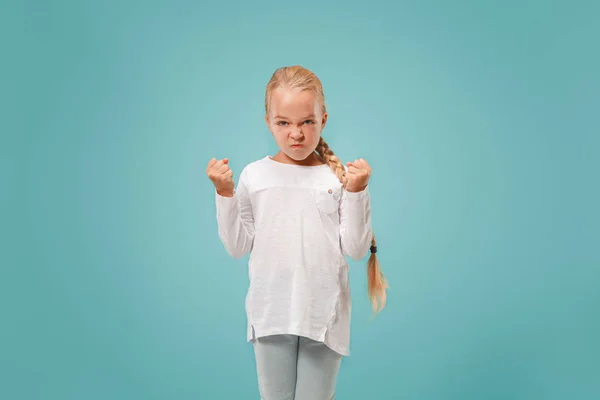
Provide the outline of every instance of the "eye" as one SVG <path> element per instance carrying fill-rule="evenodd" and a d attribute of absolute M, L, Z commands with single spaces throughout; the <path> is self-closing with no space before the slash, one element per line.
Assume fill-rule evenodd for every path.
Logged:
<path fill-rule="evenodd" d="M 310 124 L 314 124 L 314 121 L 312 120 L 306 120 L 305 123 Z"/>
<path fill-rule="evenodd" d="M 281 121 L 277 122 L 277 125 L 284 126 L 286 125 L 283 125 L 288 123 L 285 121 Z"/>

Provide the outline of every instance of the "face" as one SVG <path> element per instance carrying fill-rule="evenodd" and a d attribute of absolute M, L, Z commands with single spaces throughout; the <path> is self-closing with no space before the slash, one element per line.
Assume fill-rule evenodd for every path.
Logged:
<path fill-rule="evenodd" d="M 284 162 L 299 163 L 310 161 L 314 156 L 314 151 L 320 139 L 321 131 L 326 124 L 327 114 L 323 115 L 315 95 L 312 91 L 294 89 L 278 88 L 271 93 L 269 114 L 265 116 L 267 124 L 280 150 L 280 157 Z"/>

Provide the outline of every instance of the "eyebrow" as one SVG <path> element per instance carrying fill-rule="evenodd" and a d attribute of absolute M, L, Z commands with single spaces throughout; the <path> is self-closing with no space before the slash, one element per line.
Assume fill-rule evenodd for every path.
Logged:
<path fill-rule="evenodd" d="M 315 117 L 314 113 L 309 115 L 303 118 L 304 119 L 314 119 Z M 277 115 L 273 118 L 278 119 L 289 119 L 283 116 Z"/>

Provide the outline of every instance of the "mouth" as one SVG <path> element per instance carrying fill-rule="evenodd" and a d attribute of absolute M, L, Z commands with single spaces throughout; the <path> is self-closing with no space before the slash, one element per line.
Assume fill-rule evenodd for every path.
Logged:
<path fill-rule="evenodd" d="M 291 147 L 294 148 L 301 148 L 304 146 L 301 144 L 292 144 Z"/>

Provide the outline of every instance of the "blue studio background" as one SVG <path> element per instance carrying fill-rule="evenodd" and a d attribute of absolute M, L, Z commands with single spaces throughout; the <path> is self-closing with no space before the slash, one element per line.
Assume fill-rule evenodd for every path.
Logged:
<path fill-rule="evenodd" d="M 600 7 L 598 2 L 536 1 L 311 2 L 77 1 L 17 1 L 2 7 L 2 206 L 0 398 L 10 400 L 258 399 L 252 350 L 245 340 L 246 260 L 230 260 L 217 236 L 213 190 L 204 170 L 210 157 L 229 157 L 237 177 L 246 163 L 277 151 L 263 120 L 264 87 L 278 66 L 300 64 L 314 71 L 323 80 L 330 116 L 324 135 L 343 160 L 365 157 L 373 165 L 373 219 L 383 267 L 391 284 L 388 308 L 373 320 L 366 294 L 365 260 L 351 263 L 354 306 L 351 357 L 343 362 L 338 383 L 338 399 L 532 399 L 600 399 L 600 238 L 598 136 Z"/>

